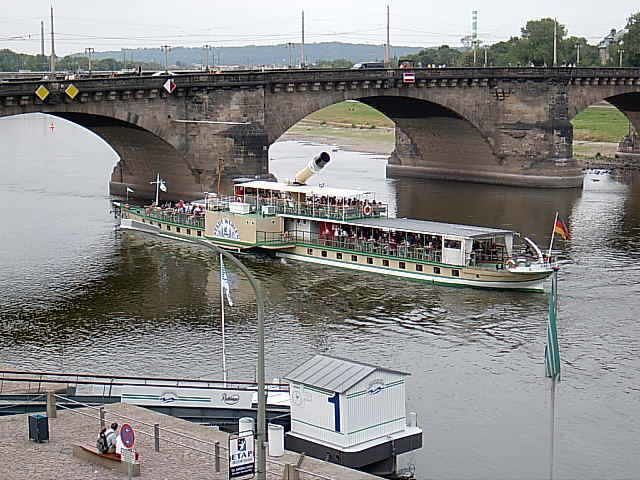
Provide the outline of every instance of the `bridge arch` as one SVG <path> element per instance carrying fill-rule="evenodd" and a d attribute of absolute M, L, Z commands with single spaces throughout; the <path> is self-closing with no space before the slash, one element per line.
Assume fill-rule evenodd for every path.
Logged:
<path fill-rule="evenodd" d="M 484 167 L 495 170 L 495 166 L 500 164 L 500 160 L 494 151 L 490 133 L 479 120 L 477 109 L 470 112 L 463 102 L 446 95 L 440 101 L 433 92 L 422 89 L 419 96 L 397 95 L 382 95 L 372 92 L 351 93 L 348 99 L 359 101 L 374 108 L 395 122 L 396 140 L 395 149 L 391 156 L 387 171 L 391 174 L 418 176 L 426 173 L 431 178 L 440 175 L 444 178 L 451 176 L 459 176 L 461 172 L 473 170 L 473 175 L 478 176 Z M 270 144 L 274 143 L 278 138 L 299 121 L 318 110 L 345 100 L 344 96 L 330 95 L 322 95 L 313 102 L 294 102 L 289 109 L 264 121 Z"/>
<path fill-rule="evenodd" d="M 588 90 L 581 95 L 575 96 L 575 100 L 570 103 L 569 108 L 569 118 L 570 120 L 588 107 L 603 101 L 608 102 L 622 112 L 629 120 L 637 131 L 640 131 L 640 89 L 629 89 L 629 91 L 616 91 L 615 88 L 608 91 L 600 91 Z"/>
<path fill-rule="evenodd" d="M 208 191 L 208 186 L 197 170 L 190 168 L 181 152 L 160 135 L 164 132 L 147 129 L 139 116 L 129 113 L 124 116 L 112 111 L 113 116 L 101 113 L 89 113 L 67 109 L 40 111 L 33 109 L 29 113 L 41 113 L 66 120 L 80 126 L 96 135 L 115 151 L 119 159 L 109 179 L 110 194 L 125 196 L 127 186 L 134 188 L 136 197 L 150 199 L 155 197 L 155 187 L 148 182 L 160 174 L 170 188 L 166 198 L 176 199 L 180 197 L 193 198 L 195 192 Z"/>

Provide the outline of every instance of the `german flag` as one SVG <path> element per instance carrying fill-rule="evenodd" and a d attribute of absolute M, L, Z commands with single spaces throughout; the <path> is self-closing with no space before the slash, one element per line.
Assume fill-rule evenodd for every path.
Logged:
<path fill-rule="evenodd" d="M 571 237 L 568 228 L 564 222 L 559 218 L 556 218 L 555 224 L 554 227 L 554 232 L 558 234 L 565 240 L 571 240 Z"/>

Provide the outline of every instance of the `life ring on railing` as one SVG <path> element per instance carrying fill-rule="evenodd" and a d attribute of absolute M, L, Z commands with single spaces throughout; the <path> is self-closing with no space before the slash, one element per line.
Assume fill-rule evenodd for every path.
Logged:
<path fill-rule="evenodd" d="M 513 259 L 509 259 L 506 263 L 507 268 L 512 268 L 516 266 L 517 265 L 515 261 Z"/>
<path fill-rule="evenodd" d="M 368 205 L 364 205 L 362 211 L 363 209 L 363 214 L 366 216 L 371 216 L 373 212 L 373 210 L 372 206 L 367 204 Z"/>
<path fill-rule="evenodd" d="M 238 195 L 237 197 L 236 195 L 236 202 L 242 202 L 243 200 L 242 196 Z"/>

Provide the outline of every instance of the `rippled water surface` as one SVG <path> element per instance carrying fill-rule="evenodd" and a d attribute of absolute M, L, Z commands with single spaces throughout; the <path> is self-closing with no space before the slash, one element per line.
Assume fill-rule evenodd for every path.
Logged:
<path fill-rule="evenodd" d="M 0 212 L 0 364 L 12 367 L 148 375 L 221 376 L 218 266 L 210 251 L 138 234 L 114 233 L 107 183 L 117 157 L 104 143 L 80 128 L 57 119 L 52 132 L 47 117 L 25 116 L 0 120 Z M 464 289 L 425 285 L 411 281 L 257 256 L 241 257 L 262 282 L 267 293 L 267 377 L 284 376 L 296 364 L 318 351 L 409 371 L 407 407 L 417 413 L 425 434 L 423 450 L 401 456 L 401 464 L 415 463 L 418 479 L 535 479 L 548 477 L 549 385 L 543 370 L 546 311 L 546 295 Z M 640 325 L 640 264 L 640 182 L 596 173 L 587 175 L 584 190 L 534 190 L 429 181 L 385 179 L 385 157 L 336 150 L 326 172 L 313 181 L 338 186 L 373 190 L 400 216 L 504 227 L 524 232 L 542 245 L 548 245 L 555 210 L 567 219 L 574 240 L 555 244 L 564 263 L 559 276 L 560 304 L 560 338 L 563 378 L 557 390 L 556 479 L 637 478 L 640 471 Z M 236 306 L 227 310 L 230 377 L 253 379 L 255 313 L 250 285 L 229 266 Z M 270 170 L 279 177 L 291 177 L 314 154 L 333 147 L 282 141 L 270 148 Z"/>

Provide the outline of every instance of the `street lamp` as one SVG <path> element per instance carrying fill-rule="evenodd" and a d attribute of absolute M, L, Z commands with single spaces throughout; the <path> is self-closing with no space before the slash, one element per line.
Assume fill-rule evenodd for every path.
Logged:
<path fill-rule="evenodd" d="M 576 43 L 577 54 L 576 59 L 576 66 L 579 66 L 580 60 L 580 43 Z"/>
<path fill-rule="evenodd" d="M 620 41 L 619 44 L 619 67 L 622 67 L 623 63 L 623 57 L 624 49 L 622 48 L 623 46 L 623 41 Z"/>
<path fill-rule="evenodd" d="M 261 287 L 259 283 L 245 265 L 233 255 L 227 251 L 203 240 L 193 240 L 198 244 L 206 247 L 212 249 L 232 262 L 243 272 L 248 279 L 253 289 L 256 298 L 257 316 L 257 330 L 258 356 L 257 363 L 258 405 L 256 434 L 257 454 L 257 480 L 266 480 L 266 407 L 265 384 L 264 338 L 264 299 Z"/>
<path fill-rule="evenodd" d="M 165 71 L 168 72 L 168 53 L 172 48 L 171 46 L 167 45 L 163 45 L 162 47 L 161 45 L 161 50 L 164 51 L 165 61 Z"/>
<path fill-rule="evenodd" d="M 94 48 L 90 47 L 86 48 L 85 49 L 85 54 L 88 54 L 88 67 L 89 75 L 91 75 L 92 69 L 92 56 L 94 52 Z"/>
<path fill-rule="evenodd" d="M 211 45 L 209 45 L 207 44 L 203 46 L 203 48 L 205 52 L 206 61 L 205 62 L 205 69 L 208 73 L 209 69 L 209 52 L 211 49 Z"/>

